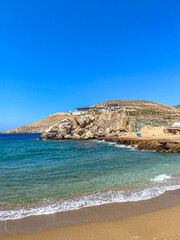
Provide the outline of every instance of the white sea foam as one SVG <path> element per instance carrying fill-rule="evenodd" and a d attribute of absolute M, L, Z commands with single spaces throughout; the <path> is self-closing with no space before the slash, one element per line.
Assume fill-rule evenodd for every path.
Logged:
<path fill-rule="evenodd" d="M 107 144 L 112 145 L 116 145 L 116 143 L 114 142 L 106 142 Z"/>
<path fill-rule="evenodd" d="M 98 191 L 91 193 L 82 194 L 76 195 L 69 197 L 64 198 L 60 197 L 41 200 L 33 201 L 22 203 L 4 204 L 0 204 L 0 221 L 4 220 L 24 218 L 25 217 L 35 215 L 43 215 L 52 214 L 58 212 L 74 210 L 86 207 L 92 206 L 96 206 L 109 203 L 118 202 L 124 202 L 144 200 L 150 199 L 160 195 L 167 191 L 172 190 L 180 189 L 179 180 L 169 176 L 165 174 L 161 174 L 152 179 L 150 182 L 140 187 L 136 187 L 132 189 L 120 190 Z M 111 143 L 105 142 L 102 139 L 99 143 L 103 142 L 112 145 L 116 147 L 124 148 L 128 148 L 132 150 L 132 146 L 120 145 L 115 143 Z"/>
<path fill-rule="evenodd" d="M 158 182 L 159 181 L 163 181 L 171 178 L 172 177 L 165 174 L 160 174 L 162 175 L 159 175 L 152 179 L 150 180 L 153 181 Z"/>
<path fill-rule="evenodd" d="M 105 142 L 105 140 L 93 140 L 94 142 L 101 143 Z"/>
<path fill-rule="evenodd" d="M 119 148 L 125 148 L 131 150 L 131 151 L 135 151 L 135 148 L 129 145 L 119 144 L 114 145 Z"/>
<path fill-rule="evenodd" d="M 116 147 L 121 148 L 126 148 L 127 146 L 123 144 L 116 144 Z"/>
<path fill-rule="evenodd" d="M 132 151 L 135 151 L 135 148 L 138 146 L 133 147 L 129 145 L 119 144 L 118 144 L 115 142 L 107 142 L 103 140 L 94 140 L 95 142 L 108 144 L 109 145 L 113 145 L 118 148 L 124 148 L 128 149 Z"/>
<path fill-rule="evenodd" d="M 100 191 L 89 194 L 86 194 L 79 196 L 78 195 L 70 198 L 55 198 L 45 199 L 38 202 L 36 201 L 23 204 L 24 203 L 17 203 L 16 206 L 13 203 L 13 208 L 11 205 L 7 206 L 0 206 L 2 210 L 0 212 L 0 221 L 4 220 L 13 219 L 17 219 L 29 216 L 36 215 L 45 215 L 65 211 L 75 210 L 80 208 L 92 206 L 96 206 L 109 203 L 118 202 L 124 202 L 144 200 L 150 199 L 154 197 L 158 196 L 165 192 L 169 190 L 175 190 L 180 188 L 180 185 L 168 186 L 158 186 L 153 183 L 153 186 L 148 186 L 144 189 L 124 190 L 118 190 L 114 191 L 110 190 L 105 192 L 100 192 Z"/>

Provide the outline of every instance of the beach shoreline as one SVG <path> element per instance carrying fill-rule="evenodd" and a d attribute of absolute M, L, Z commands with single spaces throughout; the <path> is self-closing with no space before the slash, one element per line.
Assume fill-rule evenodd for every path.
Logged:
<path fill-rule="evenodd" d="M 85 208 L 79 210 L 67 212 L 55 217 L 49 215 L 49 222 L 52 222 L 54 217 L 54 223 L 57 223 L 49 229 L 40 229 L 42 230 L 34 233 L 21 232 L 17 234 L 0 234 L 0 240 L 26 240 L 35 239 L 33 240 L 50 239 L 55 240 L 57 239 L 68 240 L 72 239 L 77 240 L 91 239 L 96 240 L 110 240 L 142 239 L 154 239 L 180 239 L 180 190 L 167 192 L 156 198 L 148 200 L 135 202 L 116 204 L 109 204 L 101 206 Z M 22 232 L 23 225 L 30 230 L 32 227 L 42 223 L 38 217 L 37 221 L 32 216 L 28 219 L 23 219 L 11 222 L 11 230 L 13 226 L 20 227 Z M 65 220 L 60 223 L 56 222 L 57 219 Z M 71 224 L 65 224 L 65 223 L 70 223 L 71 218 Z M 6 227 L 8 227 L 8 223 L 6 223 Z M 45 218 L 47 224 L 47 218 Z M 121 217 L 120 213 L 121 210 Z"/>
<path fill-rule="evenodd" d="M 79 226 L 86 224 L 92 224 L 102 222 L 121 221 L 130 217 L 137 216 L 144 214 L 148 214 L 152 212 L 159 211 L 170 208 L 180 205 L 180 189 L 172 191 L 168 191 L 161 195 L 157 197 L 147 200 L 136 201 L 132 202 L 116 203 L 105 204 L 97 206 L 87 207 L 75 210 L 60 212 L 54 214 L 44 215 L 31 216 L 19 219 L 0 221 L 0 239 L 6 239 L 6 236 L 17 236 L 20 234 L 24 234 L 28 236 L 30 234 L 35 234 L 39 232 L 50 231 L 52 229 L 59 228 L 63 229 L 68 227 Z"/>
<path fill-rule="evenodd" d="M 141 216 L 153 215 L 160 211 L 170 211 L 171 208 L 180 208 L 180 190 L 178 170 L 179 159 L 177 154 L 165 153 L 137 153 L 140 151 L 134 151 L 133 147 L 125 138 L 123 143 L 118 139 L 105 139 L 101 145 L 101 141 L 83 141 L 76 142 L 77 147 L 85 150 L 91 148 L 90 155 L 94 161 L 85 161 L 86 164 L 97 162 L 99 167 L 98 175 L 102 170 L 102 164 L 106 164 L 108 171 L 103 174 L 103 180 L 110 169 L 115 169 L 119 166 L 124 166 L 123 170 L 113 173 L 118 176 L 115 180 L 118 182 L 124 180 L 123 173 L 127 173 L 127 169 L 132 169 L 129 173 L 134 176 L 130 181 L 135 182 L 138 173 L 140 177 L 142 173 L 139 169 L 146 170 L 151 173 L 147 178 L 147 171 L 144 172 L 143 183 L 127 192 L 128 187 L 125 187 L 125 195 L 121 192 L 114 190 L 107 191 L 108 194 L 102 195 L 100 191 L 94 192 L 99 194 L 85 194 L 85 197 L 81 199 L 81 195 L 75 196 L 71 195 L 71 203 L 68 202 L 69 198 L 65 198 L 60 206 L 61 198 L 56 197 L 52 199 L 44 198 L 42 206 L 36 199 L 31 205 L 28 201 L 15 202 L 6 206 L 2 204 L 1 212 L 3 217 L 0 222 L 0 240 L 3 239 L 58 239 L 57 236 L 63 239 L 82 239 L 80 234 L 84 231 L 84 233 L 90 231 L 86 239 L 98 239 L 100 229 L 105 233 L 109 228 L 108 239 L 115 239 L 114 232 L 118 237 L 118 227 L 127 222 L 126 230 L 133 232 L 127 229 L 129 225 L 128 221 L 134 221 L 133 225 Z M 44 144 L 54 149 L 58 153 L 60 151 L 58 142 L 44 142 L 38 141 L 38 150 L 44 148 Z M 172 160 L 175 165 L 171 172 L 166 171 L 167 166 L 169 169 L 169 156 L 176 156 Z M 33 141 L 31 141 L 32 147 L 27 149 L 24 155 L 26 156 L 28 150 L 33 156 L 36 163 L 38 154 L 34 154 Z M 123 159 L 128 156 L 125 162 L 121 161 L 112 166 L 111 164 L 116 162 L 116 158 L 120 153 Z M 84 175 L 84 168 L 78 175 L 77 168 L 75 177 L 84 176 L 82 180 L 87 176 Z M 53 186 L 57 182 L 59 171 L 49 186 Z M 164 164 L 156 167 L 161 170 L 153 172 L 158 160 Z M 106 152 L 106 157 L 110 156 L 99 163 L 103 152 Z M 65 145 L 65 150 L 74 145 L 69 144 L 75 142 L 64 142 L 71 145 Z M 56 165 L 57 161 L 53 162 L 48 160 L 49 166 Z M 94 152 L 94 145 L 98 150 L 98 154 L 92 155 Z M 122 234 L 124 240 L 128 236 L 127 232 Z M 131 151 L 127 149 L 124 145 L 131 145 Z M 118 150 L 114 158 L 112 158 L 112 153 Z M 40 175 L 29 175 L 33 179 Z M 91 196 L 92 204 L 89 204 L 89 196 Z M 135 138 L 140 141 L 144 141 L 144 138 Z M 50 171 L 56 174 L 56 168 L 54 169 Z M 97 167 L 93 167 L 92 172 L 96 171 Z M 74 232 L 77 232 L 77 236 L 73 236 Z M 46 178 L 49 174 L 41 176 Z M 35 207 L 32 212 L 30 207 Z M 49 151 L 49 157 L 53 151 Z M 23 163 L 27 163 L 26 158 Z M 75 172 L 74 167 L 71 172 Z M 31 197 L 36 198 L 31 193 Z M 92 238 L 90 232 L 94 234 Z M 103 235 L 103 240 L 107 236 Z M 132 239 L 137 236 L 131 236 Z M 135 170 L 137 165 L 138 171 Z M 96 175 L 92 176 L 96 179 Z M 72 162 L 74 165 L 74 158 Z M 19 168 L 21 171 L 21 164 Z M 77 156 L 79 160 L 79 154 Z"/>

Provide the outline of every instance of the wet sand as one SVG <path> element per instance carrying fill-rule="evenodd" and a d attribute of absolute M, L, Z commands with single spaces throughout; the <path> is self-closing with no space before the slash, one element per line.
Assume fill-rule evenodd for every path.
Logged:
<path fill-rule="evenodd" d="M 83 208 L 78 210 L 58 213 L 50 215 L 33 216 L 22 219 L 0 222 L 0 232 L 1 230 L 0 240 L 13 240 L 46 239 L 51 240 L 60 239 L 65 240 L 69 239 L 73 240 L 90 239 L 98 240 L 105 239 L 113 240 L 120 239 L 124 240 L 129 239 L 165 239 L 180 239 L 180 190 L 166 192 L 158 197 L 149 200 L 125 203 L 115 203 L 92 207 Z"/>
<path fill-rule="evenodd" d="M 177 206 L 153 212 L 135 216 L 132 216 L 120 221 L 102 222 L 93 223 L 89 224 L 77 225 L 66 227 L 61 227 L 53 229 L 38 233 L 25 235 L 8 235 L 0 236 L 0 240 L 59 240 L 57 239 L 66 240 L 126 240 L 130 239 L 147 240 L 154 240 L 158 239 L 169 240 L 176 240 L 180 239 L 180 205 Z"/>

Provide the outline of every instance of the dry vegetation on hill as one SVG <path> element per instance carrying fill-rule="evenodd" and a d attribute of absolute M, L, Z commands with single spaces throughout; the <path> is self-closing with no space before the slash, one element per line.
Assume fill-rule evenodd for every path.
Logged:
<path fill-rule="evenodd" d="M 97 104 L 91 107 L 103 108 L 106 105 L 118 104 L 121 108 L 126 108 L 126 111 L 122 111 L 118 109 L 114 111 L 99 113 L 101 112 L 93 112 L 87 113 L 95 116 L 95 124 L 102 126 L 105 130 L 108 128 L 112 128 L 112 130 L 116 130 L 124 127 L 127 131 L 131 131 L 133 132 L 138 131 L 144 126 L 149 125 L 153 126 L 170 125 L 174 121 L 180 121 L 180 109 L 176 106 L 177 108 L 154 102 L 147 101 L 115 100 L 111 100 L 113 101 L 108 101 Z M 60 122 L 66 118 L 73 119 L 75 118 L 75 115 L 68 115 L 68 113 L 56 113 L 45 118 L 37 122 L 13 129 L 5 132 L 6 134 L 15 133 L 41 133 L 50 127 Z"/>
<path fill-rule="evenodd" d="M 52 115 L 51 115 L 41 120 L 27 125 L 10 130 L 9 130 L 5 132 L 6 134 L 17 133 L 41 133 L 46 129 L 62 120 L 67 117 L 72 117 L 67 115 L 69 114 L 65 113 L 57 113 Z"/>
<path fill-rule="evenodd" d="M 173 107 L 168 106 L 163 104 L 149 101 L 135 100 L 110 100 L 91 106 L 92 107 L 98 107 L 96 108 L 104 107 L 106 105 L 117 104 L 121 107 L 129 108 L 134 109 L 140 109 L 142 110 L 147 109 L 151 109 L 159 111 L 176 111 L 177 109 Z"/>

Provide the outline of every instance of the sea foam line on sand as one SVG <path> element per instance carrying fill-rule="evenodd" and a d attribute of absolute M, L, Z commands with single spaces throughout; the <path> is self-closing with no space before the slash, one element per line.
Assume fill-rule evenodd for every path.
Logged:
<path fill-rule="evenodd" d="M 166 185 L 162 186 L 163 181 L 167 182 L 171 177 L 165 174 L 162 174 L 150 179 L 150 185 L 148 185 L 144 188 L 139 190 L 138 189 L 130 190 L 111 190 L 102 192 L 98 191 L 90 194 L 79 195 L 73 196 L 70 198 L 54 198 L 44 199 L 40 201 L 37 201 L 22 203 L 13 204 L 14 208 L 9 204 L 3 206 L 3 210 L 0 211 L 0 221 L 11 219 L 16 219 L 23 218 L 28 216 L 37 215 L 44 215 L 51 214 L 64 211 L 76 210 L 84 207 L 95 206 L 111 203 L 118 202 L 116 203 L 124 202 L 137 201 L 150 199 L 158 196 L 169 190 L 175 190 L 180 188 L 180 185 L 176 184 L 170 185 Z M 116 147 L 123 148 L 134 149 L 130 146 L 116 144 L 115 142 L 106 142 L 103 140 L 97 141 L 99 140 L 93 140 L 99 143 L 105 143 Z M 157 185 L 158 181 L 161 185 Z"/>
<path fill-rule="evenodd" d="M 118 190 L 114 191 L 110 190 L 105 192 L 97 192 L 90 194 L 86 194 L 79 196 L 78 195 L 71 198 L 64 199 L 62 198 L 51 198 L 42 200 L 37 202 L 37 201 L 22 203 L 13 204 L 13 209 L 11 205 L 3 206 L 3 210 L 0 211 L 0 221 L 11 219 L 16 219 L 23 218 L 28 216 L 37 215 L 44 215 L 51 214 L 64 211 L 76 210 L 84 207 L 95 206 L 116 202 L 117 203 L 134 201 L 147 200 L 158 196 L 162 194 L 167 191 L 172 190 L 180 189 L 180 185 L 168 186 L 159 186 L 155 185 L 151 187 L 147 187 L 141 190 Z"/>

